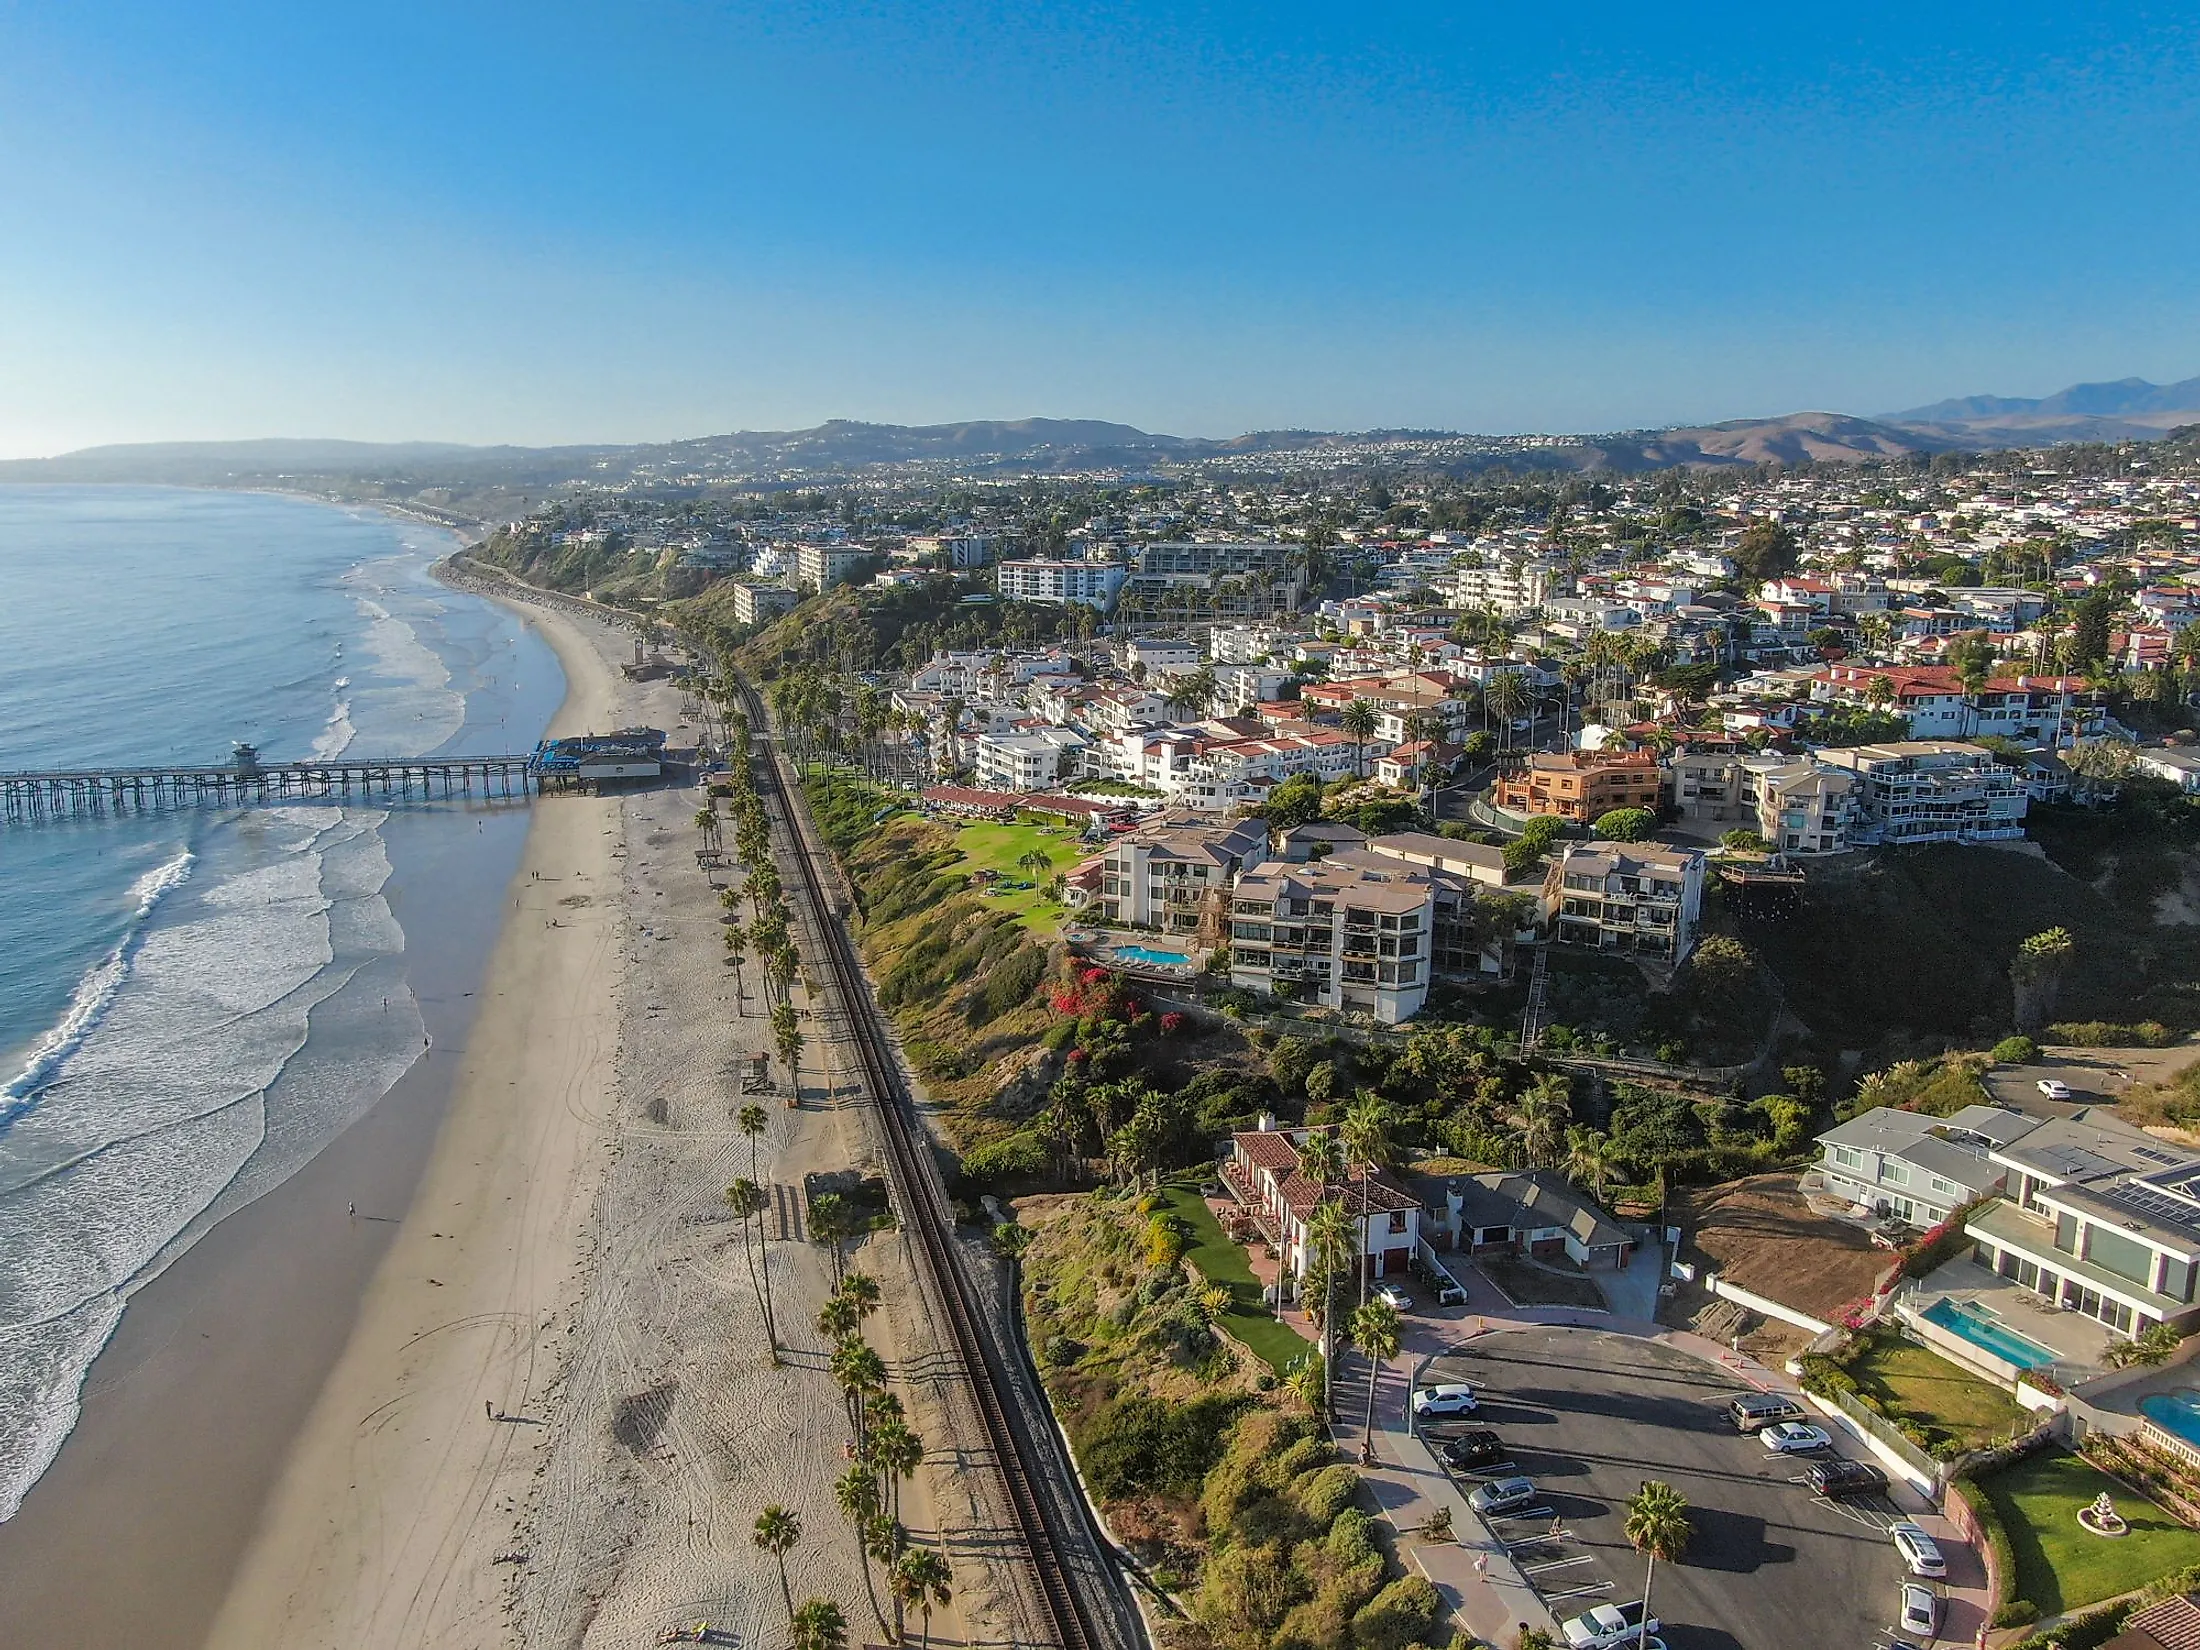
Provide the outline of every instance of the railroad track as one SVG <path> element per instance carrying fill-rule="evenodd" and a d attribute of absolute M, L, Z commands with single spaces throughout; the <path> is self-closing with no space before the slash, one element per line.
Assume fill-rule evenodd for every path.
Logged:
<path fill-rule="evenodd" d="M 789 782 L 776 742 L 762 738 L 766 780 L 794 843 L 796 867 L 824 949 L 824 972 L 831 977 L 866 1087 L 875 1101 L 887 1148 L 889 1177 L 929 1275 L 951 1340 L 962 1361 L 1013 1518 L 1037 1580 L 1041 1605 L 1061 1650 L 1143 1650 L 1145 1636 L 1049 1422 L 1042 1433 L 1027 1411 L 1012 1410 L 1003 1395 L 1019 1378 L 996 1339 L 988 1334 L 953 1236 L 954 1218 L 940 1174 L 844 923 L 830 895 L 796 790 Z M 758 695 L 743 683 L 751 726 L 761 734 L 766 725 Z M 1054 1474 L 1051 1487 L 1034 1481 L 1033 1467 Z"/>

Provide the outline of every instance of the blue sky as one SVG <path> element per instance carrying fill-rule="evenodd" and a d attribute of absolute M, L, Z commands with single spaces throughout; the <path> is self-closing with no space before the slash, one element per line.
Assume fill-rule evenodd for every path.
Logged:
<path fill-rule="evenodd" d="M 2076 379 L 2200 374 L 2200 14 L 2166 9 L 1996 4 L 1697 7 L 1017 3 L 384 5 L 0 2 L 0 454 L 44 453 L 96 441 L 290 434 L 487 441 L 634 440 L 859 418 L 1105 417 L 1186 434 L 1284 426 L 1605 429 L 1826 407 L 1868 414 L 1956 393 L 2044 394 Z"/>

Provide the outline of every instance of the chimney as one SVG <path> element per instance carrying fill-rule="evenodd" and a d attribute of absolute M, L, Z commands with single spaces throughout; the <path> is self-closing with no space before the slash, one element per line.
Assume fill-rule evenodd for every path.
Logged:
<path fill-rule="evenodd" d="M 1256 1127 L 1258 1132 L 1272 1132 L 1275 1128 L 1276 1119 L 1273 1113 L 1264 1111 L 1258 1114 L 1256 1121 Z"/>

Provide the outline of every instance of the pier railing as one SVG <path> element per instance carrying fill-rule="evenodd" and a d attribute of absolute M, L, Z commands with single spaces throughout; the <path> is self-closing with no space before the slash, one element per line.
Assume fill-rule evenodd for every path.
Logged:
<path fill-rule="evenodd" d="M 525 797 L 542 788 L 527 754 L 424 758 L 357 758 L 231 765 L 0 772 L 0 820 L 25 822 L 81 815 L 148 812 L 197 805 L 232 806 L 273 801 L 360 798 Z"/>

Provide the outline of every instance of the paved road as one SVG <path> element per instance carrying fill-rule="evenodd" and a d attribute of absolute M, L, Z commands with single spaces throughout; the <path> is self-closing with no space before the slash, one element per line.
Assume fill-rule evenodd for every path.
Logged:
<path fill-rule="evenodd" d="M 1483 1338 L 1439 1360 L 1422 1379 L 1469 1379 L 1488 1388 L 1480 1421 L 1499 1430 L 1521 1471 L 1545 1488 L 1549 1513 L 1506 1539 L 1539 1537 L 1552 1516 L 1563 1521 L 1567 1538 L 1520 1553 L 1524 1565 L 1550 1565 L 1535 1578 L 1547 1591 L 1583 1588 L 1582 1597 L 1552 1605 L 1560 1617 L 1596 1602 L 1641 1596 L 1645 1565 L 1623 1537 L 1624 1502 L 1649 1477 L 1672 1483 L 1690 1502 L 1695 1535 L 1686 1564 L 1658 1569 L 1652 1601 L 1672 1650 L 1850 1650 L 1878 1642 L 1892 1617 L 1901 1568 L 1883 1529 L 1896 1514 L 1889 1503 L 1840 1506 L 1814 1499 L 1796 1482 L 1802 1463 L 1771 1456 L 1751 1436 L 1736 1434 L 1719 1411 L 1725 1397 L 1742 1388 L 1693 1356 L 1636 1336 L 1576 1329 L 1526 1328 Z"/>

